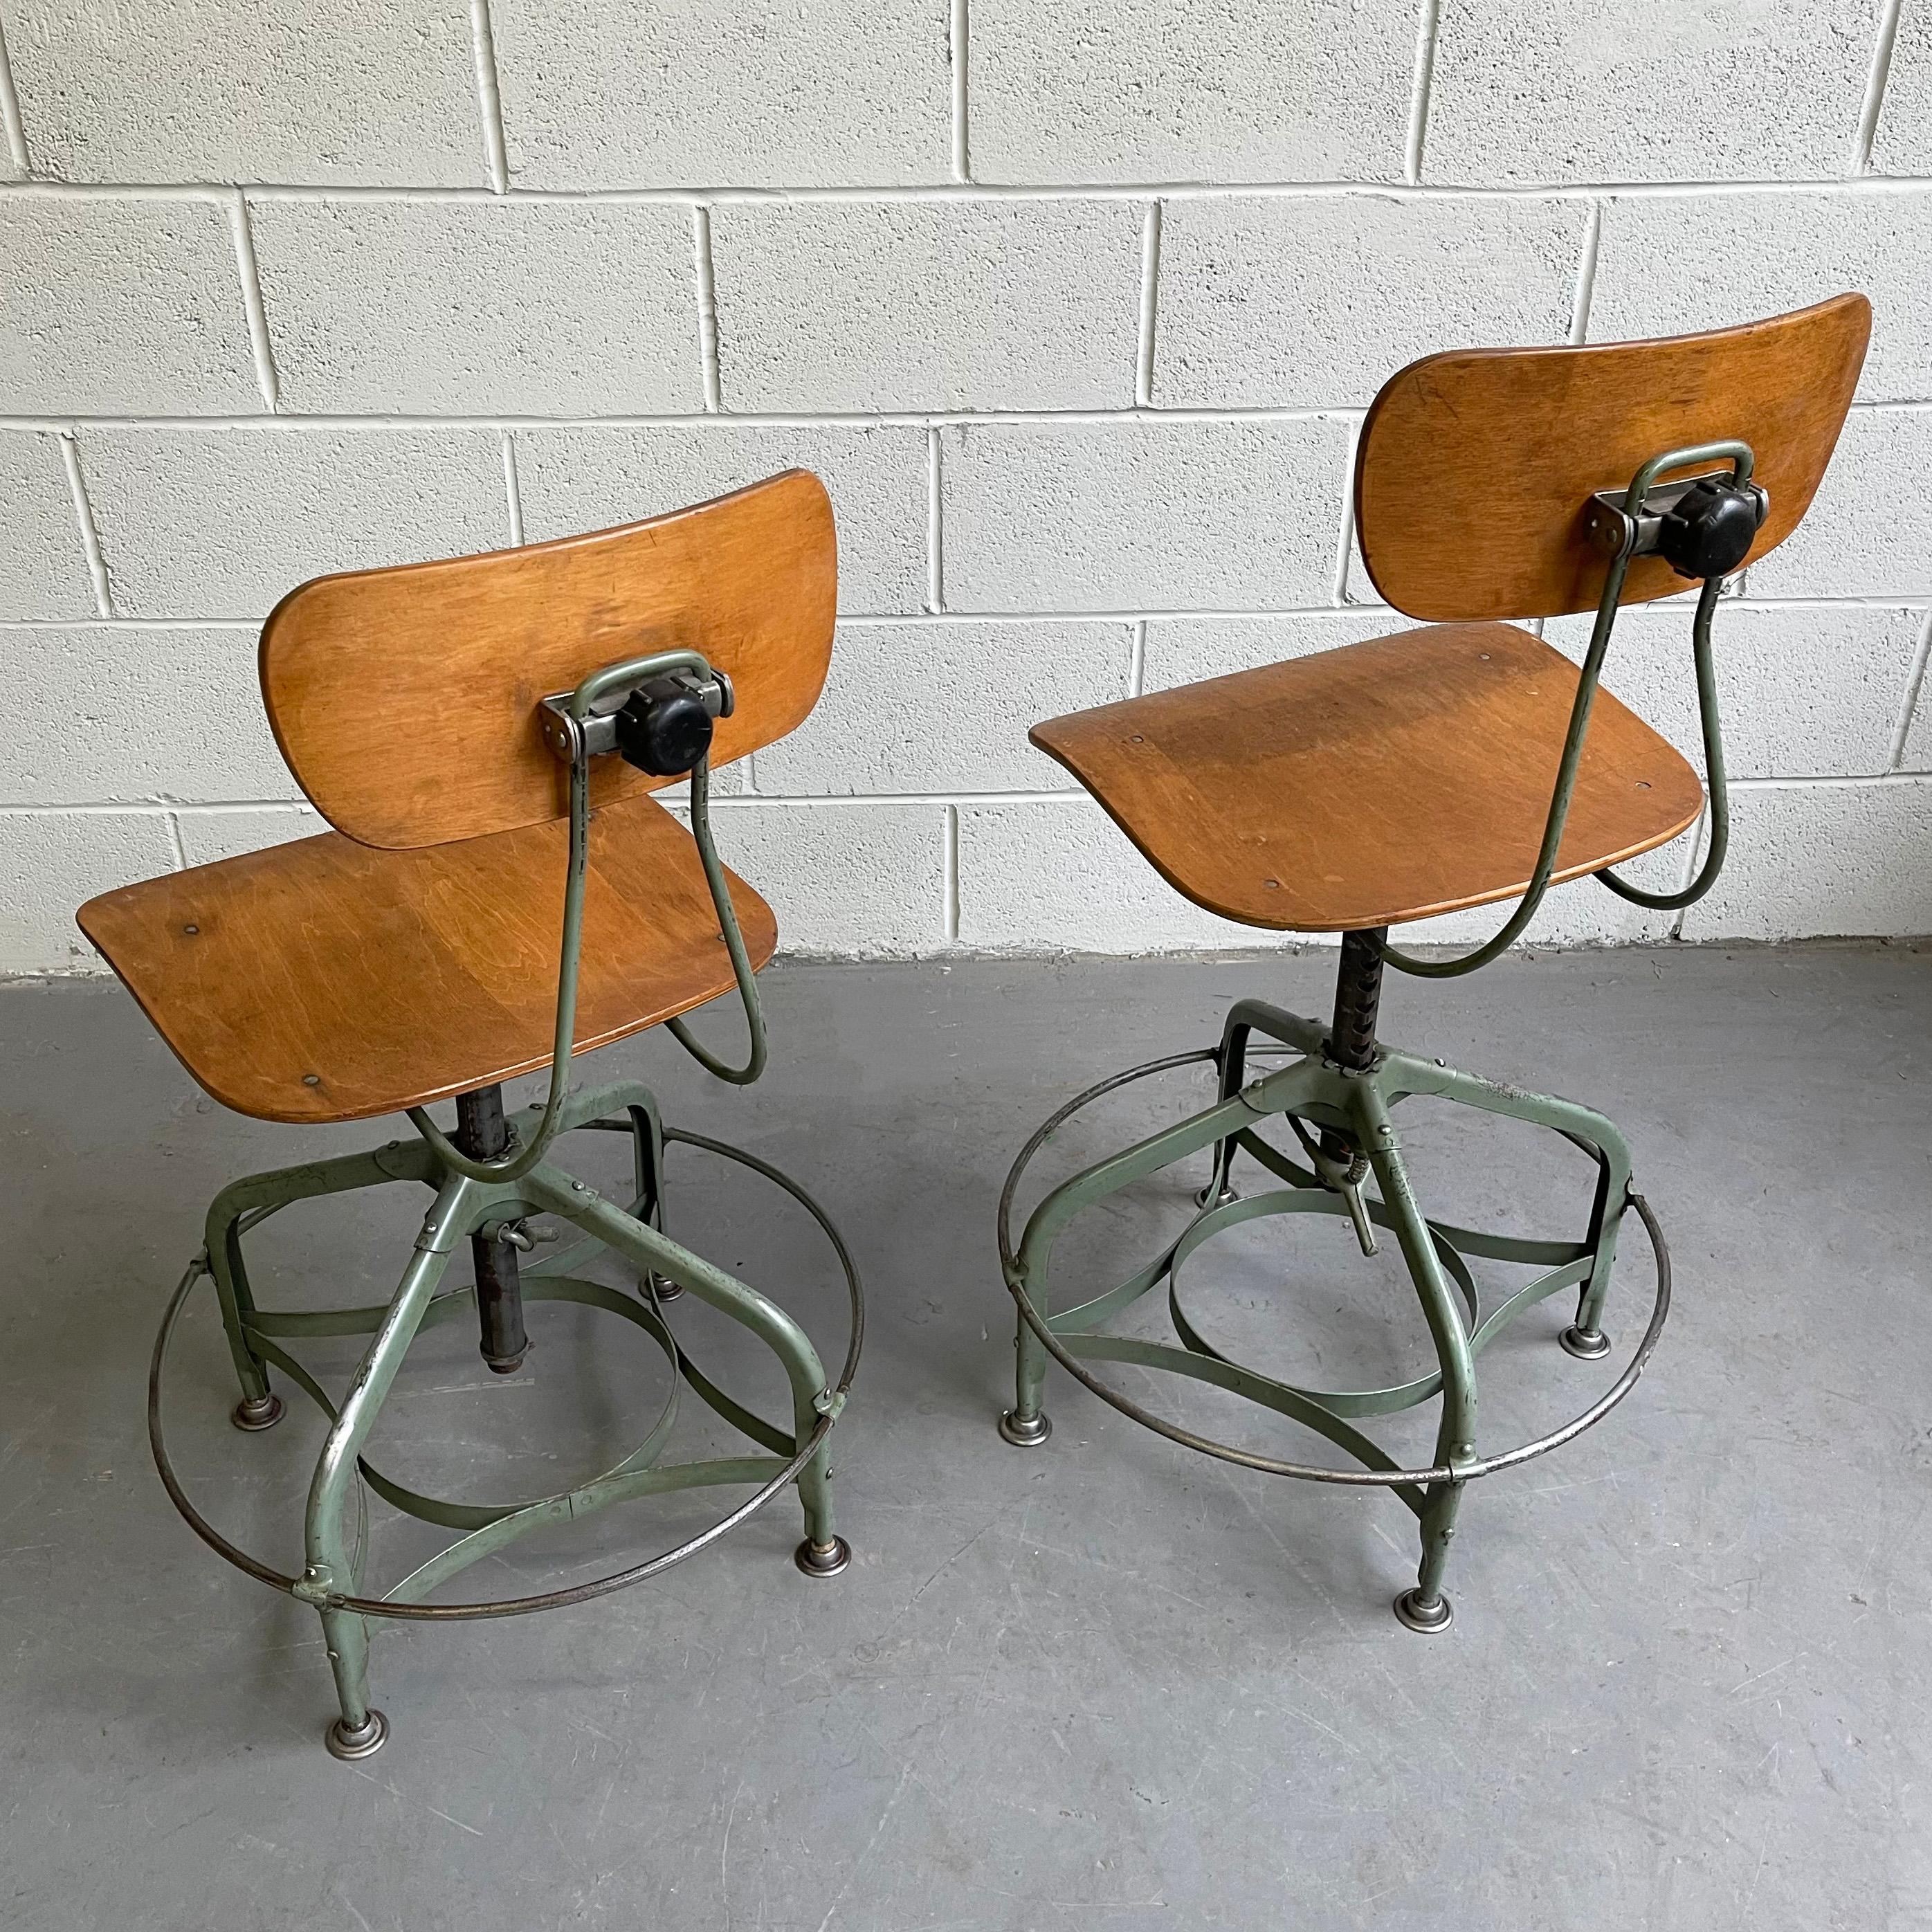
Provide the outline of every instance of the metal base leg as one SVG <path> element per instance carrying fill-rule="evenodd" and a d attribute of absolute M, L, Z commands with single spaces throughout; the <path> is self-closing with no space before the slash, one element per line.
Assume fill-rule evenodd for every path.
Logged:
<path fill-rule="evenodd" d="M 384 1714 L 368 1705 L 366 1683 L 368 1643 L 366 1620 L 358 1615 L 326 1610 L 320 1613 L 329 1658 L 343 1712 L 326 1728 L 324 1742 L 331 1755 L 344 1760 L 356 1760 L 373 1755 L 388 1739 L 389 1727 Z"/>
<path fill-rule="evenodd" d="M 248 1432 L 259 1432 L 272 1428 L 282 1420 L 285 1411 L 280 1399 L 272 1392 L 254 1398 L 244 1397 L 231 1412 L 231 1420 L 236 1429 Z"/>
<path fill-rule="evenodd" d="M 1441 1584 L 1465 1484 L 1453 1482 L 1430 1486 L 1421 1521 L 1422 1553 L 1417 1584 L 1397 1597 L 1394 1605 L 1396 1616 L 1406 1628 L 1422 1634 L 1433 1634 L 1447 1629 L 1453 1620 L 1453 1607 Z"/>

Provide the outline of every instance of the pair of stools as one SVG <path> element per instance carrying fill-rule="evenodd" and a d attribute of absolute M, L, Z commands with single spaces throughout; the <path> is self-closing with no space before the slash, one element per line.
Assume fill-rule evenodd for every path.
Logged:
<path fill-rule="evenodd" d="M 830 502 L 814 477 L 797 471 L 650 522 L 502 553 L 316 579 L 282 600 L 262 634 L 260 680 L 278 744 L 332 832 L 104 894 L 80 922 L 200 1085 L 244 1114 L 316 1125 L 406 1112 L 416 1138 L 248 1178 L 224 1190 L 159 1329 L 149 1388 L 149 1431 L 164 1484 L 188 1522 L 224 1557 L 320 1612 L 340 1706 L 326 1742 L 345 1759 L 379 1749 L 388 1728 L 366 1689 L 368 1619 L 495 1617 L 577 1602 L 639 1582 L 695 1552 L 794 1484 L 805 1513 L 798 1568 L 830 1577 L 850 1561 L 832 1513 L 830 1440 L 854 1381 L 863 1324 L 860 1277 L 830 1219 L 796 1184 L 757 1157 L 664 1124 L 652 1092 L 633 1080 L 574 1088 L 574 1056 L 661 1023 L 715 1076 L 748 1084 L 766 1060 L 755 974 L 777 944 L 771 912 L 716 856 L 709 817 L 709 772 L 791 731 L 818 700 L 834 632 L 836 549 Z M 1262 928 L 1342 934 L 1336 1000 L 1327 1024 L 1244 1000 L 1216 1046 L 1115 1076 L 1063 1107 L 1022 1150 L 999 1204 L 1000 1256 L 1018 1312 L 1017 1396 L 999 1426 L 1010 1443 L 1047 1440 L 1042 1385 L 1050 1358 L 1120 1412 L 1184 1444 L 1262 1472 L 1392 1490 L 1420 1520 L 1421 1564 L 1396 1613 L 1417 1630 L 1447 1626 L 1444 1560 L 1467 1484 L 1558 1446 L 1604 1416 L 1636 1382 L 1668 1312 L 1669 1260 L 1616 1128 L 1594 1110 L 1463 1074 L 1380 1042 L 1376 1009 L 1384 968 L 1443 978 L 1493 959 L 1524 930 L 1550 884 L 1589 874 L 1645 907 L 1688 904 L 1722 865 L 1728 822 L 1710 628 L 1724 580 L 1791 533 L 1813 498 L 1851 400 L 1870 330 L 1866 302 L 1852 295 L 1745 328 L 1640 344 L 1433 355 L 1391 378 L 1362 422 L 1354 470 L 1354 534 L 1382 598 L 1426 627 L 1053 720 L 1031 736 L 1078 778 L 1172 886 L 1213 913 Z M 525 1352 L 524 1304 L 548 1299 L 602 1310 L 639 1328 L 668 1358 L 670 1396 L 634 1453 L 566 1491 L 517 1503 L 450 1502 L 407 1489 L 363 1453 L 413 1338 L 448 1319 L 476 1321 L 488 1366 L 514 1373 Z M 1252 1220 L 1307 1213 L 1346 1218 L 1366 1253 L 1385 1229 L 1400 1248 L 1438 1362 L 1424 1376 L 1373 1390 L 1301 1388 L 1240 1365 L 1208 1339 L 1180 1294 L 1214 1238 Z M 329 1424 L 306 1505 L 303 1569 L 286 1575 L 237 1547 L 198 1512 L 170 1463 L 161 1428 L 163 1367 L 186 1300 L 212 1278 L 241 1389 L 236 1426 L 264 1430 L 283 1414 L 271 1372 L 314 1400 Z M 1419 1094 L 1552 1128 L 1587 1157 L 1594 1183 L 1580 1240 L 1482 1233 L 1426 1216 L 1405 1168 L 1396 1110 Z M 850 1290 L 850 1326 L 836 1373 L 779 1305 L 664 1232 L 665 1150 L 673 1144 L 742 1163 L 788 1193 L 828 1242 Z M 1563 1348 L 1588 1360 L 1610 1352 L 1603 1308 L 1624 1217 L 1634 1210 L 1654 1252 L 1655 1294 L 1628 1365 L 1592 1405 L 1552 1435 L 1499 1452 L 1478 1441 L 1476 1358 L 1516 1316 L 1568 1287 L 1578 1292 Z M 434 1196 L 394 1297 L 380 1306 L 304 1312 L 257 1306 L 244 1262 L 244 1236 L 291 1203 L 405 1182 Z M 454 1576 L 531 1530 L 648 1496 L 704 1485 L 744 1491 L 736 1505 L 678 1547 L 595 1581 L 508 1600 L 430 1600 Z M 1682 890 L 1650 891 L 1611 869 L 1690 830 L 1708 811 L 1696 772 L 1598 683 L 1618 609 L 1697 585 L 1687 604 L 1709 790 L 1705 856 Z M 1049 1275 L 1060 1237 L 1080 1212 L 1197 1154 L 1208 1163 L 1194 1214 L 1142 1269 L 1077 1306 L 1055 1307 Z M 1033 1156 L 1078 1109 L 1131 1081 L 1200 1060 L 1219 1072 L 1215 1103 L 1054 1186 L 1014 1237 L 1012 1204 Z M 1317 1430 L 1358 1466 L 1286 1462 L 1209 1439 L 1151 1412 L 1100 1378 L 1096 1361 L 1181 1373 Z M 772 1420 L 730 1397 L 692 1360 L 668 1309 L 687 1291 L 755 1335 L 783 1365 L 791 1413 Z M 363 1486 L 455 1540 L 382 1594 L 365 1593 Z M 1387 944 L 1390 926 L 1516 897 L 1495 938 L 1461 958 L 1412 957 Z M 623 1135 L 634 1178 L 620 1205 L 550 1157 L 563 1134 Z M 682 1386 L 745 1436 L 758 1454 L 667 1462 Z M 1439 1398 L 1430 1465 L 1402 1468 L 1358 1425 Z M 679 1017 L 736 987 L 750 1030 L 742 1065 L 718 1058 Z M 292 1352 L 305 1336 L 370 1336 L 346 1390 L 332 1395 Z M 1510 622 L 1595 610 L 1582 664 Z M 1175 1342 L 1107 1332 L 1108 1321 L 1164 1285 Z M 1538 1270 L 1486 1310 L 1474 1262 Z M 506 1114 L 502 1083 L 548 1067 L 545 1101 Z M 535 1259 L 538 1214 L 574 1232 L 571 1246 Z M 688 828 L 650 794 L 688 778 Z M 1291 1057 L 1250 1077 L 1255 1034 Z M 1235 1192 L 1238 1154 L 1266 1176 L 1265 1192 Z M 584 1271 L 614 1256 L 627 1286 Z M 471 1282 L 445 1285 L 466 1242 Z M 453 1132 L 428 1110 L 453 1100 Z"/>

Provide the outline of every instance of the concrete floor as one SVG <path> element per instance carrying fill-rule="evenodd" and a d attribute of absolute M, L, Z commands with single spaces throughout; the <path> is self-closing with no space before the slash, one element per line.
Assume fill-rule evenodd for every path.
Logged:
<path fill-rule="evenodd" d="M 653 1585 L 546 1618 L 380 1631 L 371 1682 L 395 1734 L 380 1756 L 348 1767 L 320 1748 L 332 1693 L 313 1614 L 226 1569 L 174 1517 L 148 1461 L 142 1394 L 152 1326 L 217 1186 L 236 1174 L 386 1136 L 251 1124 L 202 1098 L 115 986 L 62 982 L 0 991 L 0 1197 L 8 1234 L 0 1460 L 0 1923 L 33 1932 L 75 1928 L 802 1928 L 802 1932 L 1138 1932 L 1156 1928 L 1899 1928 L 1932 1925 L 1932 1346 L 1922 1255 L 1932 1138 L 1932 955 L 1906 946 L 1516 958 L 1460 984 L 1391 983 L 1384 1031 L 1457 1064 L 1588 1099 L 1622 1124 L 1674 1249 L 1678 1304 L 1651 1372 L 1600 1430 L 1472 1492 L 1450 1569 L 1454 1630 L 1414 1636 L 1388 1607 L 1413 1570 L 1413 1526 L 1393 1499 L 1250 1476 L 1142 1433 L 1054 1372 L 1046 1450 L 1009 1449 L 991 1426 L 1008 1384 L 1012 1314 L 992 1256 L 992 1202 L 1012 1152 L 1039 1117 L 1103 1072 L 1208 1039 L 1238 992 L 1323 1011 L 1329 960 L 778 968 L 767 978 L 776 1060 L 755 1096 L 710 1086 L 661 1038 L 597 1057 L 658 1083 L 671 1114 L 790 1166 L 844 1222 L 872 1291 L 868 1348 L 839 1444 L 841 1518 L 858 1558 L 836 1583 L 798 1576 L 790 1498 Z M 472 1495 L 533 1492 L 628 1449 L 664 1385 L 655 1352 L 586 1311 L 538 1309 L 526 1373 L 494 1382 L 454 1326 L 421 1344 L 382 1425 L 378 1462 L 405 1479 Z M 1393 1378 L 1425 1343 L 1399 1278 L 1327 1222 L 1232 1238 L 1196 1304 L 1257 1365 L 1312 1379 Z M 272 1559 L 292 1564 L 313 1412 L 256 1438 L 230 1431 L 226 1358 L 205 1300 L 190 1320 L 171 1394 L 180 1460 L 202 1505 Z M 1418 1106 L 1403 1118 L 1424 1204 L 1446 1219 L 1558 1232 L 1587 1204 L 1585 1164 L 1520 1129 L 1477 1130 Z M 368 1300 L 392 1287 L 422 1197 L 403 1189 L 262 1230 L 257 1288 L 266 1304 Z M 681 1154 L 672 1228 L 788 1298 L 832 1352 L 840 1340 L 831 1280 L 768 1192 Z M 1553 1425 L 1608 1379 L 1555 1348 L 1569 1297 L 1539 1309 L 1484 1359 L 1486 1446 Z M 699 1510 L 651 1502 L 613 1512 L 470 1574 L 494 1591 L 596 1574 L 697 1524 Z M 1192 1073 L 1120 1096 L 1052 1153 L 1064 1166 L 1192 1102 Z M 1322 1446 L 1199 1389 L 1122 1372 L 1138 1392 L 1284 1455 Z M 1186 1208 L 1178 1173 L 1100 1227 L 1117 1265 Z M 686 1302 L 692 1345 L 768 1399 L 772 1378 Z M 1632 1340 L 1651 1278 L 1634 1230 L 1608 1325 Z M 379 1508 L 376 1566 L 398 1575 L 422 1539 Z M 617 1145 L 592 1136 L 581 1169 L 616 1190 Z M 338 1376 L 350 1344 L 314 1352 Z"/>

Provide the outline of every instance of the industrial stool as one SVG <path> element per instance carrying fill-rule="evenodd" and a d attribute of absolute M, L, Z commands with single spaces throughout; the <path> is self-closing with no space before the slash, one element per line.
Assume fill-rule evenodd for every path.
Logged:
<path fill-rule="evenodd" d="M 1420 1520 L 1419 1579 L 1395 1604 L 1402 1623 L 1426 1632 L 1450 1624 L 1444 1562 L 1465 1485 L 1570 1441 L 1627 1395 L 1658 1340 L 1670 1304 L 1668 1256 L 1616 1127 L 1591 1108 L 1480 1079 L 1378 1042 L 1376 1009 L 1384 965 L 1442 979 L 1493 960 L 1524 930 L 1550 884 L 1588 874 L 1645 907 L 1682 908 L 1708 890 L 1724 858 L 1727 811 L 1709 632 L 1724 578 L 1788 536 L 1809 506 L 1851 400 L 1870 330 L 1868 304 L 1855 294 L 1753 326 L 1693 337 L 1597 347 L 1446 352 L 1412 364 L 1382 388 L 1364 422 L 1354 472 L 1354 524 L 1369 576 L 1389 604 L 1432 626 L 1056 719 L 1035 728 L 1032 740 L 1075 773 L 1171 886 L 1214 913 L 1262 928 L 1342 934 L 1334 1017 L 1327 1027 L 1254 1000 L 1233 1007 L 1217 1047 L 1157 1060 L 1100 1083 L 1060 1108 L 1022 1150 L 999 1204 L 1000 1258 L 1018 1310 L 1017 1397 L 1000 1429 L 1016 1445 L 1046 1441 L 1041 1389 L 1049 1355 L 1114 1408 L 1174 1441 L 1250 1468 L 1323 1483 L 1390 1488 Z M 1365 1253 L 1390 1229 L 1412 1280 L 1438 1366 L 1396 1387 L 1339 1391 L 1297 1387 L 1241 1366 L 1216 1346 L 1183 1297 L 1183 1275 L 1217 1234 L 1262 1216 L 1346 1215 Z M 1482 1233 L 1426 1217 L 1410 1187 L 1394 1116 L 1400 1102 L 1421 1094 L 1552 1128 L 1595 1163 L 1595 1191 L 1581 1241 Z M 1628 1364 L 1589 1408 L 1541 1439 L 1486 1454 L 1477 1429 L 1476 1358 L 1510 1322 L 1565 1287 L 1580 1290 L 1562 1347 L 1587 1361 L 1608 1354 L 1604 1300 L 1626 1208 L 1642 1220 L 1655 1258 L 1656 1296 Z M 1668 596 L 1700 581 L 1690 626 L 1709 787 L 1709 847 L 1695 880 L 1681 892 L 1649 892 L 1607 869 L 1691 830 L 1705 807 L 1697 774 L 1676 751 L 1598 685 L 1619 605 Z M 1193 1218 L 1137 1274 L 1075 1306 L 1055 1309 L 1048 1280 L 1055 1244 L 1076 1214 L 1204 1150 L 1214 1165 Z M 1081 1108 L 1130 1082 L 1200 1060 L 1218 1067 L 1219 1102 L 1077 1174 L 1046 1195 L 1015 1244 L 1010 1226 L 1017 1184 L 1039 1149 Z M 1362 1468 L 1283 1461 L 1210 1439 L 1156 1414 L 1108 1385 L 1087 1365 L 1096 1360 L 1174 1372 L 1233 1394 L 1320 1432 Z M 1386 943 L 1390 926 L 1519 896 L 1521 902 L 1490 940 L 1459 958 L 1413 958 Z M 1431 1466 L 1402 1468 L 1357 1424 L 1442 1397 Z M 1594 609 L 1596 623 L 1580 669 L 1537 635 L 1497 620 Z M 1103 1332 L 1104 1322 L 1164 1283 L 1178 1344 Z M 1479 1300 L 1472 1260 L 1528 1265 L 1541 1271 L 1488 1308 Z M 1238 1151 L 1284 1185 L 1243 1198 L 1228 1184 Z M 1248 1042 L 1258 1032 L 1298 1057 L 1250 1081 Z M 1293 1153 L 1262 1136 L 1267 1120 L 1286 1122 Z"/>
<path fill-rule="evenodd" d="M 158 1335 L 149 1388 L 150 1439 L 168 1493 L 202 1538 L 242 1570 L 319 1610 L 340 1705 L 328 1748 L 346 1759 L 378 1750 L 388 1726 L 367 1699 L 367 1619 L 500 1617 L 578 1602 L 640 1582 L 708 1545 L 795 1480 L 805 1512 L 799 1568 L 829 1577 L 850 1560 L 832 1522 L 827 1442 L 854 1376 L 863 1318 L 859 1278 L 832 1224 L 798 1186 L 755 1156 L 663 1125 L 650 1090 L 628 1079 L 573 1094 L 572 1055 L 661 1023 L 715 1076 L 741 1085 L 758 1078 L 766 1055 L 754 975 L 776 945 L 770 910 L 716 858 L 708 817 L 708 770 L 784 736 L 812 710 L 828 669 L 835 608 L 836 545 L 830 505 L 817 478 L 794 470 L 708 504 L 626 527 L 502 553 L 316 579 L 283 599 L 263 631 L 260 673 L 267 712 L 289 765 L 334 832 L 107 893 L 82 908 L 79 920 L 191 1074 L 218 1101 L 256 1118 L 320 1124 L 406 1111 L 417 1138 L 241 1180 L 220 1193 Z M 448 1502 L 415 1493 L 361 1459 L 412 1338 L 450 1318 L 478 1318 L 484 1361 L 508 1375 L 524 1358 L 524 1303 L 544 1299 L 604 1310 L 642 1329 L 668 1359 L 670 1392 L 644 1443 L 610 1469 L 554 1495 L 514 1503 Z M 201 1275 L 212 1276 L 242 1391 L 235 1425 L 264 1430 L 282 1416 L 271 1367 L 319 1403 L 331 1424 L 307 1501 L 305 1568 L 292 1577 L 238 1549 L 198 1514 L 170 1465 L 161 1432 L 162 1366 L 184 1300 Z M 835 1382 L 799 1324 L 770 1299 L 662 1232 L 667 1142 L 728 1157 L 778 1184 L 817 1222 L 844 1273 L 851 1309 L 849 1343 Z M 242 1236 L 291 1202 L 406 1180 L 435 1195 L 398 1290 L 387 1305 L 306 1313 L 258 1308 L 243 1264 Z M 744 1486 L 753 1493 L 681 1546 L 598 1580 L 506 1600 L 428 1603 L 439 1585 L 528 1531 L 637 1498 L 704 1485 Z M 792 1394 L 788 1420 L 767 1421 L 716 1388 L 680 1346 L 664 1304 L 685 1289 L 744 1326 L 778 1357 Z M 399 1510 L 461 1534 L 383 1594 L 364 1593 L 359 1478 Z M 635 1197 L 618 1206 L 545 1158 L 559 1136 L 582 1128 L 621 1132 L 634 1148 Z M 757 1455 L 665 1464 L 680 1381 L 759 1448 Z M 746 1063 L 728 1066 L 697 1043 L 676 1017 L 736 986 L 750 1030 Z M 290 1352 L 298 1337 L 357 1334 L 374 1337 L 339 1401 Z M 501 1083 L 548 1065 L 547 1101 L 506 1118 Z M 531 1266 L 535 1214 L 556 1216 L 585 1238 Z M 635 1276 L 634 1292 L 577 1272 L 602 1250 Z M 648 794 L 688 773 L 690 830 Z M 438 1291 L 455 1250 L 468 1238 L 475 1285 Z M 454 1138 L 427 1111 L 454 1097 Z"/>

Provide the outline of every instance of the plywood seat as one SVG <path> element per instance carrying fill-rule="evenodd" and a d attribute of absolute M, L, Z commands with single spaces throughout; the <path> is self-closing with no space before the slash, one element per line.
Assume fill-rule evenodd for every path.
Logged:
<path fill-rule="evenodd" d="M 1076 776 L 1173 887 L 1213 913 L 1257 927 L 1314 932 L 1372 928 L 1520 895 L 1532 877 L 1578 680 L 1578 668 L 1550 645 L 1516 626 L 1494 622 L 1429 626 L 1052 720 L 1034 728 L 1032 740 Z M 1698 776 L 1673 747 L 1606 692 L 1597 696 L 1555 878 L 1572 879 L 1654 848 L 1689 829 L 1702 806 Z"/>
<path fill-rule="evenodd" d="M 474 1090 L 547 1066 L 550 1061 L 568 835 L 565 823 L 554 820 L 470 839 L 410 850 L 378 850 L 333 832 L 106 893 L 82 908 L 78 920 L 197 1082 L 226 1106 L 257 1118 L 320 1123 L 370 1117 Z M 638 794 L 600 809 L 591 824 L 576 1043 L 580 1051 L 616 1040 L 700 1005 L 732 987 L 734 974 L 692 835 L 652 797 Z M 762 967 L 776 949 L 776 921 L 764 900 L 734 875 L 731 896 L 753 964 Z"/>

